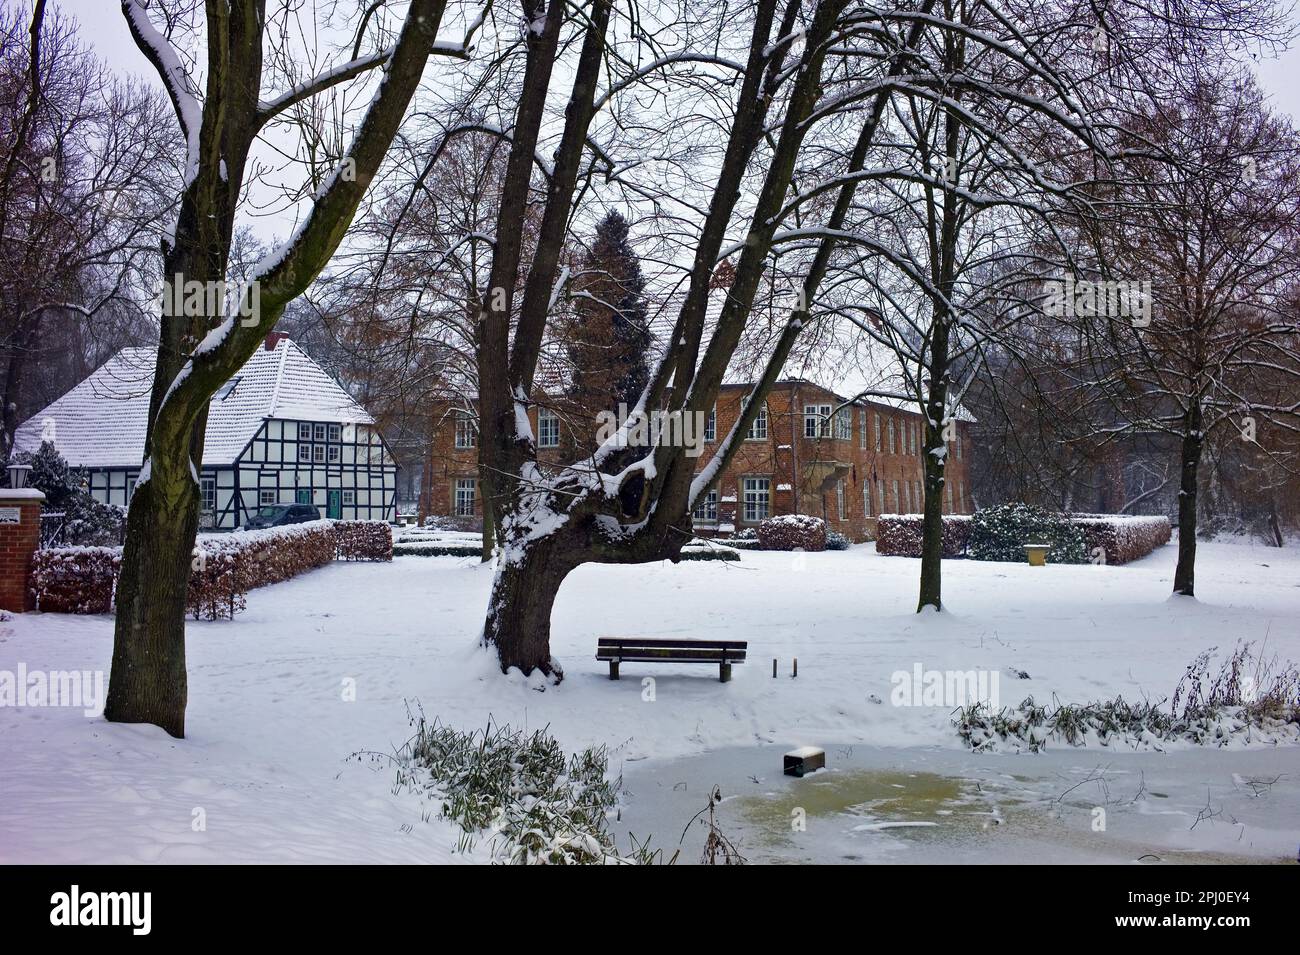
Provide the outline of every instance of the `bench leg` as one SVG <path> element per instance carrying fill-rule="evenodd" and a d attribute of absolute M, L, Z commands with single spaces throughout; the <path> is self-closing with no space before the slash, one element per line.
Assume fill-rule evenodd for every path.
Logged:
<path fill-rule="evenodd" d="M 732 664 L 728 662 L 722 662 L 720 665 L 720 682 L 725 683 L 731 681 L 732 673 Z"/>
<path fill-rule="evenodd" d="M 609 663 L 609 680 L 620 680 L 619 667 L 619 661 L 615 660 L 611 660 Z"/>

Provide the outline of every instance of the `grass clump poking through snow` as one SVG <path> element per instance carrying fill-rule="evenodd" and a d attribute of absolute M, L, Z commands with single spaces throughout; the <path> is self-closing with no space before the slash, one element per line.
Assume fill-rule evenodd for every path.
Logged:
<path fill-rule="evenodd" d="M 1212 663 L 1217 647 L 1203 652 L 1191 663 L 1176 686 L 1168 709 L 1160 702 L 1129 703 L 1120 696 L 1108 701 L 1077 704 L 1038 705 L 1031 695 L 1017 707 L 993 711 L 981 701 L 955 711 L 953 721 L 962 740 L 974 751 L 1040 751 L 1053 741 L 1075 746 L 1120 744 L 1135 748 L 1163 749 L 1166 743 L 1181 741 L 1201 745 L 1261 742 L 1300 742 L 1300 671 L 1294 663 L 1259 660 L 1248 643 L 1241 643 L 1215 672 Z"/>
<path fill-rule="evenodd" d="M 415 720 L 416 732 L 398 757 L 398 786 L 426 793 L 441 802 L 441 816 L 457 823 L 464 832 L 459 848 L 466 852 L 478 837 L 488 837 L 494 863 L 508 864 L 652 864 L 660 855 L 633 839 L 630 855 L 619 855 L 607 827 L 608 813 L 616 806 L 619 781 L 608 779 L 605 747 L 589 748 L 568 758 L 556 741 L 542 729 L 529 734 L 490 722 L 484 730 L 463 732 L 419 716 Z"/>

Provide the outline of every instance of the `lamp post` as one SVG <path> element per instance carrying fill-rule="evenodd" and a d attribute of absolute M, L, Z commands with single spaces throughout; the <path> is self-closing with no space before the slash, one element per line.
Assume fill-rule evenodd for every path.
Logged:
<path fill-rule="evenodd" d="M 9 463 L 6 468 L 9 480 L 9 487 L 12 489 L 20 489 L 26 487 L 28 477 L 32 465 L 23 463 Z"/>

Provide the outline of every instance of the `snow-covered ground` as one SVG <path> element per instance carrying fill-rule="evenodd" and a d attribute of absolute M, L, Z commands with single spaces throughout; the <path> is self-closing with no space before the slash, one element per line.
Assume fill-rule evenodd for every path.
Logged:
<path fill-rule="evenodd" d="M 1044 567 L 959 561 L 945 563 L 945 615 L 915 616 L 917 560 L 877 557 L 871 545 L 817 555 L 745 552 L 741 561 L 582 568 L 565 581 L 554 615 L 553 646 L 567 679 L 543 691 L 522 678 L 506 679 L 477 645 L 491 570 L 468 559 L 403 557 L 390 564 L 337 564 L 249 595 L 248 610 L 233 622 L 190 623 L 188 739 L 177 741 L 150 727 L 114 725 L 70 707 L 0 707 L 0 862 L 420 862 L 473 860 L 455 853 L 455 832 L 411 794 L 393 791 L 394 772 L 382 757 L 348 758 L 352 753 L 390 753 L 409 736 L 406 701 L 417 701 L 427 715 L 468 729 L 495 721 L 551 730 L 567 748 L 607 743 L 613 769 L 644 775 L 714 750 L 794 745 L 895 747 L 909 761 L 924 752 L 944 752 L 946 772 L 968 760 L 974 773 L 1036 774 L 1042 756 L 977 756 L 961 750 L 946 706 L 891 706 L 892 673 L 913 670 L 998 670 L 1002 704 L 1014 704 L 1031 693 L 1041 702 L 1168 696 L 1190 660 L 1213 645 L 1228 651 L 1238 640 L 1261 641 L 1267 654 L 1300 661 L 1300 550 L 1212 542 L 1201 546 L 1195 601 L 1168 597 L 1175 555 L 1173 544 L 1130 566 Z M 109 669 L 111 619 L 29 614 L 0 624 L 0 672 Z M 1243 770 L 1231 758 L 1283 777 L 1253 805 L 1276 823 L 1278 849 L 1266 845 L 1253 854 L 1276 855 L 1300 832 L 1300 746 L 1255 747 L 1256 756 L 1210 749 L 1177 754 L 1175 781 L 1191 794 Z M 711 666 L 625 664 L 619 683 L 593 658 L 597 636 L 616 635 L 748 639 L 751 657 L 724 686 Z M 1087 752 L 1090 762 L 1135 759 L 1134 753 Z M 655 841 L 675 844 L 680 826 Z"/>

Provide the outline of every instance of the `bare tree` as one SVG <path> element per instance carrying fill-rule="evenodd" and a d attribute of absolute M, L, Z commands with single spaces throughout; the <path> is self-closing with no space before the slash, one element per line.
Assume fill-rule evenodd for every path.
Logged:
<path fill-rule="evenodd" d="M 111 721 L 155 723 L 174 736 L 183 736 L 186 699 L 184 604 L 198 522 L 197 461 L 201 461 L 207 405 L 214 392 L 247 361 L 290 302 L 306 289 L 335 252 L 398 131 L 431 53 L 464 56 L 469 41 L 439 44 L 437 34 L 446 0 L 411 0 L 397 36 L 368 53 L 360 52 L 368 15 L 361 22 L 352 58 L 276 93 L 264 93 L 263 87 L 279 79 L 263 65 L 268 41 L 300 30 L 298 4 L 284 3 L 268 17 L 265 0 L 237 0 L 203 5 L 207 40 L 204 89 L 200 90 L 173 41 L 197 9 L 191 3 L 157 4 L 147 9 L 142 0 L 122 0 L 122 10 L 137 45 L 164 81 L 186 145 L 185 175 L 175 230 L 163 250 L 170 302 L 184 289 L 199 289 L 196 308 L 163 308 L 144 464 L 130 509 L 119 586 L 112 672 L 105 714 Z M 222 298 L 235 224 L 252 146 L 266 126 L 293 106 L 380 67 L 383 78 L 357 126 L 347 152 L 313 191 L 309 209 L 290 239 L 257 264 L 227 306 Z"/>

